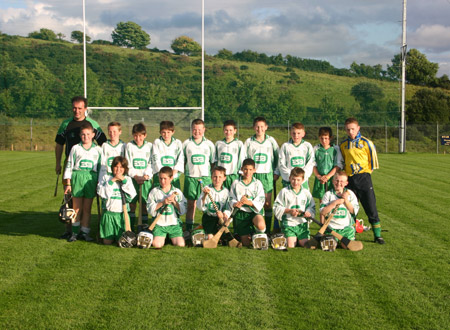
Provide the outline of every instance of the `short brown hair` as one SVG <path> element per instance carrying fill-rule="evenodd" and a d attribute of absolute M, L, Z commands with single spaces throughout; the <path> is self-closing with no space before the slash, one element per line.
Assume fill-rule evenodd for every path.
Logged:
<path fill-rule="evenodd" d="M 115 167 L 120 163 L 121 165 L 124 169 L 124 174 L 128 174 L 128 162 L 126 158 L 121 156 L 116 156 L 113 160 L 111 164 L 111 170 Z"/>
<path fill-rule="evenodd" d="M 354 123 L 355 124 L 359 125 L 358 120 L 355 118 L 354 117 L 349 117 L 351 118 L 347 118 L 345 121 L 345 125 Z"/>
<path fill-rule="evenodd" d="M 264 122 L 267 126 L 267 122 L 265 118 L 261 116 L 257 116 L 259 117 L 254 118 L 253 122 L 253 126 L 257 125 L 255 124 L 259 122 Z"/>
<path fill-rule="evenodd" d="M 169 130 L 173 132 L 175 130 L 175 126 L 173 122 L 171 121 L 161 121 L 160 124 L 160 133 L 163 130 Z"/>
<path fill-rule="evenodd" d="M 305 130 L 305 128 L 303 124 L 298 122 L 293 124 L 292 125 L 292 129 L 298 129 Z"/>
<path fill-rule="evenodd" d="M 89 121 L 85 121 L 80 127 L 80 134 L 82 130 L 87 129 L 91 130 L 93 133 L 94 129 L 93 126 Z"/>
<path fill-rule="evenodd" d="M 331 138 L 332 136 L 332 129 L 329 127 L 320 127 L 319 130 L 318 137 L 327 135 Z"/>
<path fill-rule="evenodd" d="M 333 177 L 334 178 L 338 177 L 339 176 L 345 176 L 348 180 L 348 175 L 344 170 L 341 170 L 337 171 Z"/>
<path fill-rule="evenodd" d="M 121 128 L 121 123 L 116 121 L 112 121 L 114 122 L 110 122 L 108 125 L 108 128 L 113 126 L 117 126 L 120 130 Z"/>
<path fill-rule="evenodd" d="M 250 158 L 248 158 L 244 160 L 242 164 L 242 168 L 246 166 L 253 166 L 253 168 L 256 168 L 256 164 L 254 160 Z"/>
<path fill-rule="evenodd" d="M 304 180 L 305 175 L 305 171 L 301 168 L 299 167 L 295 167 L 291 170 L 290 177 L 302 177 Z"/>
<path fill-rule="evenodd" d="M 220 166 L 215 166 L 212 172 L 216 171 L 221 172 L 225 175 L 223 176 L 226 176 L 226 169 L 224 167 Z"/>
<path fill-rule="evenodd" d="M 75 102 L 82 102 L 84 103 L 84 107 L 87 108 L 88 104 L 87 98 L 86 98 L 82 96 L 76 96 L 71 99 L 72 106 Z"/>
<path fill-rule="evenodd" d="M 144 124 L 142 123 L 138 123 L 134 125 L 133 126 L 132 131 L 132 135 L 139 134 L 146 134 L 146 128 Z"/>
<path fill-rule="evenodd" d="M 171 167 L 165 166 L 160 169 L 159 174 L 165 174 L 169 176 L 169 177 L 173 177 L 173 169 Z"/>
<path fill-rule="evenodd" d="M 236 128 L 237 130 L 237 126 L 235 121 L 233 120 L 227 120 L 223 123 L 223 127 L 229 126 L 233 126 L 235 130 Z"/>
<path fill-rule="evenodd" d="M 192 121 L 191 127 L 193 127 L 195 125 L 201 125 L 205 126 L 205 124 L 203 120 L 201 119 L 196 119 Z"/>

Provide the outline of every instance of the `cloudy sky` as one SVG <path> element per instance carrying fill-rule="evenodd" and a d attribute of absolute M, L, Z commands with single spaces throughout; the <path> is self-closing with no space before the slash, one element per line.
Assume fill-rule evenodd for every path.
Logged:
<path fill-rule="evenodd" d="M 220 0 L 205 0 L 205 42 L 206 52 L 213 55 L 223 48 L 236 52 L 248 49 L 272 55 L 279 54 L 326 60 L 337 67 L 348 67 L 353 61 L 372 65 L 381 64 L 385 67 L 400 49 L 402 29 L 402 0 Z M 111 40 L 111 32 L 119 21 L 134 21 L 143 27 L 151 36 L 151 47 L 170 50 L 170 41 L 181 35 L 187 35 L 201 42 L 201 0 L 86 0 L 87 34 L 93 39 Z M 44 0 L 40 1 L 22 0 L 0 0 L 0 32 L 24 36 L 43 27 L 65 34 L 69 39 L 71 31 L 82 30 L 82 0 Z M 438 63 L 440 68 L 438 75 L 450 74 L 450 0 L 408 0 L 407 37 L 408 48 L 416 48 L 425 53 L 430 61 Z"/>

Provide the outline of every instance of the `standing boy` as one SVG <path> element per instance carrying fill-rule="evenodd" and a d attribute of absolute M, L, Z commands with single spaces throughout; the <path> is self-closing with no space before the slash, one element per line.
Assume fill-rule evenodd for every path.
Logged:
<path fill-rule="evenodd" d="M 255 135 L 247 139 L 244 145 L 244 157 L 253 159 L 255 163 L 255 178 L 262 182 L 265 194 L 264 213 L 265 211 L 265 222 L 268 234 L 271 231 L 272 213 L 271 201 L 274 182 L 278 179 L 279 175 L 278 166 L 278 145 L 274 138 L 265 134 L 268 128 L 267 122 L 264 117 L 256 117 L 253 122 L 253 127 L 255 131 Z"/>
<path fill-rule="evenodd" d="M 160 124 L 160 137 L 154 141 L 153 146 L 152 164 L 154 176 L 153 179 L 153 186 L 159 186 L 159 178 L 158 174 L 161 168 L 165 166 L 171 167 L 173 171 L 173 176 L 172 185 L 180 189 L 180 182 L 179 178 L 184 169 L 184 158 L 182 148 L 182 142 L 179 140 L 173 137 L 175 131 L 175 127 L 173 121 L 162 121 Z"/>
<path fill-rule="evenodd" d="M 355 240 L 355 228 L 353 225 L 355 221 L 355 218 L 359 210 L 359 204 L 356 195 L 350 190 L 346 189 L 348 182 L 348 177 L 345 171 L 338 171 L 334 176 L 332 181 L 333 187 L 332 189 L 324 194 L 322 202 L 320 206 L 321 222 L 324 223 L 326 215 L 332 211 L 338 204 L 339 206 L 329 225 L 333 230 L 350 240 Z M 347 246 L 342 245 L 343 249 Z"/>
<path fill-rule="evenodd" d="M 121 124 L 118 122 L 110 122 L 108 125 L 108 133 L 109 139 L 102 146 L 102 157 L 101 168 L 99 176 L 99 182 L 101 182 L 105 179 L 104 176 L 109 176 L 112 174 L 111 165 L 114 158 L 118 156 L 125 157 L 125 150 L 126 144 L 119 138 L 122 132 L 121 128 Z"/>
<path fill-rule="evenodd" d="M 315 177 L 312 196 L 319 199 L 319 203 L 321 203 L 322 198 L 326 191 L 330 190 L 332 186 L 331 179 L 337 171 L 343 168 L 343 161 L 341 153 L 337 145 L 331 145 L 332 131 L 330 127 L 321 127 L 319 130 L 319 139 L 320 143 L 315 146 L 313 150 L 314 150 L 315 161 L 313 171 Z"/>
<path fill-rule="evenodd" d="M 215 152 L 213 143 L 204 137 L 205 129 L 205 125 L 202 119 L 197 119 L 192 122 L 192 137 L 183 142 L 183 150 L 185 161 L 185 170 L 184 193 L 187 200 L 186 225 L 186 230 L 190 232 L 193 228 L 195 214 L 196 200 L 201 196 L 201 186 L 198 180 L 201 179 L 204 184 L 207 185 L 211 183 L 211 167 L 214 161 Z"/>
<path fill-rule="evenodd" d="M 134 228 L 135 218 L 136 203 L 140 197 L 143 199 L 142 204 L 138 206 L 142 208 L 142 212 L 147 213 L 145 206 L 147 197 L 151 189 L 152 167 L 151 161 L 152 149 L 152 144 L 146 141 L 145 140 L 147 136 L 145 124 L 139 123 L 134 125 L 132 129 L 133 141 L 132 141 L 126 145 L 125 156 L 129 164 L 129 175 L 133 180 L 136 191 L 139 191 L 139 186 L 142 186 L 142 196 L 136 196 L 130 204 L 130 216 L 131 228 Z M 142 221 L 147 224 L 148 220 L 146 213 Z"/>
<path fill-rule="evenodd" d="M 243 154 L 243 142 L 235 138 L 237 130 L 236 124 L 234 120 L 228 120 L 224 122 L 223 129 L 224 134 L 225 138 L 221 140 L 216 142 L 215 147 L 215 165 L 220 166 L 226 169 L 226 179 L 224 185 L 228 190 L 231 186 L 232 182 L 238 178 L 238 172 L 241 166 Z"/>
<path fill-rule="evenodd" d="M 374 170 L 379 168 L 377 155 L 375 147 L 371 141 L 365 137 L 361 136 L 359 122 L 354 118 L 348 118 L 345 122 L 345 129 L 349 137 L 340 144 L 340 149 L 344 159 L 345 167 L 345 171 L 349 177 L 349 183 L 348 187 L 354 192 L 360 201 L 371 224 L 374 235 L 374 242 L 380 244 L 385 244 L 384 240 L 381 236 L 381 226 L 376 204 L 376 199 L 371 178 L 371 174 Z"/>
<path fill-rule="evenodd" d="M 226 169 L 220 166 L 215 166 L 212 172 L 212 184 L 204 187 L 202 195 L 197 201 L 197 207 L 203 212 L 202 221 L 202 226 L 208 238 L 206 239 L 212 239 L 219 229 L 220 221 L 226 222 L 230 213 L 228 209 L 229 190 L 223 186 L 226 179 Z M 219 210 L 219 212 L 216 211 L 212 203 L 214 200 L 214 202 Z M 211 201 L 209 196 L 211 196 L 213 200 Z"/>
<path fill-rule="evenodd" d="M 305 179 L 305 171 L 301 168 L 295 166 L 292 170 L 289 178 L 290 184 L 282 189 L 276 198 L 274 205 L 274 211 L 275 215 L 278 219 L 282 219 L 282 231 L 287 238 L 289 248 L 294 248 L 298 244 L 303 247 L 308 240 L 310 232 L 307 218 L 315 215 L 315 203 L 309 190 L 302 186 Z"/>
<path fill-rule="evenodd" d="M 241 209 L 236 214 L 234 218 L 234 232 L 240 236 L 243 246 L 250 246 L 251 239 L 251 235 L 255 233 L 264 233 L 266 230 L 266 225 L 264 217 L 264 211 L 265 197 L 264 188 L 261 182 L 253 176 L 256 171 L 254 159 L 244 159 L 242 166 L 242 178 L 234 181 L 231 187 L 230 194 L 229 203 L 232 208 L 236 207 Z"/>
<path fill-rule="evenodd" d="M 173 172 L 172 168 L 165 166 L 160 169 L 159 174 L 159 181 L 160 185 L 151 190 L 147 200 L 147 207 L 148 213 L 155 219 L 160 213 L 161 215 L 153 231 L 154 236 L 153 245 L 156 248 L 161 248 L 164 246 L 166 236 L 168 235 L 174 246 L 185 246 L 185 242 L 183 237 L 182 224 L 180 218 L 186 211 L 186 200 L 180 190 L 171 184 L 173 177 Z"/>
<path fill-rule="evenodd" d="M 81 142 L 73 147 L 68 157 L 63 177 L 66 181 L 65 194 L 71 193 L 73 197 L 73 207 L 77 215 L 76 220 L 73 224 L 67 226 L 65 235 L 70 243 L 71 242 L 81 239 L 88 241 L 94 240 L 89 236 L 90 230 L 89 223 L 90 225 L 91 210 L 93 199 L 96 195 L 96 191 L 101 161 L 101 148 L 92 143 L 95 135 L 93 125 L 86 121 L 80 128 L 80 132 Z"/>

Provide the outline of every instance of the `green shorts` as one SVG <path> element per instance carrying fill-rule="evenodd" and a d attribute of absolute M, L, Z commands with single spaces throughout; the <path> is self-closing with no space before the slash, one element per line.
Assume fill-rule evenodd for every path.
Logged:
<path fill-rule="evenodd" d="M 209 215 L 205 212 L 202 217 L 202 225 L 204 230 L 206 234 L 215 234 L 218 232 L 219 228 L 219 223 L 218 225 L 219 218 L 214 216 L 211 216 Z"/>
<path fill-rule="evenodd" d="M 333 229 L 335 232 L 349 239 L 350 240 L 355 240 L 356 231 L 354 226 L 348 226 L 342 229 Z M 327 229 L 326 233 L 330 233 Z M 335 239 L 338 241 L 336 238 Z"/>
<path fill-rule="evenodd" d="M 232 184 L 235 180 L 239 179 L 239 175 L 237 174 L 229 174 L 231 175 L 227 175 L 225 182 L 224 181 L 223 186 L 229 190 L 230 190 Z"/>
<path fill-rule="evenodd" d="M 96 190 L 98 181 L 98 173 L 91 171 L 73 171 L 71 179 L 72 191 L 72 196 L 77 197 L 94 198 L 97 194 Z"/>
<path fill-rule="evenodd" d="M 234 229 L 234 233 L 239 235 L 241 236 L 246 235 L 250 235 L 256 232 L 253 223 L 253 219 L 257 214 L 253 212 L 249 213 L 244 211 L 238 211 L 235 216 L 234 219 L 233 223 Z"/>
<path fill-rule="evenodd" d="M 142 185 L 142 195 L 143 203 L 146 203 L 149 193 L 152 188 L 152 180 L 146 180 Z M 132 180 L 137 194 L 130 203 L 135 204 L 138 202 L 139 196 L 139 186 L 134 178 Z"/>
<path fill-rule="evenodd" d="M 326 191 L 330 190 L 332 187 L 332 182 L 333 181 L 329 180 L 324 184 L 323 184 L 316 178 L 315 178 L 313 187 L 312 196 L 321 200 L 323 197 Z"/>
<path fill-rule="evenodd" d="M 157 187 L 161 186 L 160 185 L 159 181 L 159 177 L 158 173 L 157 173 L 153 175 L 153 183 L 152 188 Z M 179 189 L 181 189 L 180 181 L 179 177 L 175 178 L 174 178 L 171 183 L 172 185 L 173 186 Z"/>
<path fill-rule="evenodd" d="M 254 177 L 262 182 L 265 194 L 266 193 L 271 193 L 273 190 L 273 173 L 256 173 L 255 172 Z"/>
<path fill-rule="evenodd" d="M 308 190 L 309 192 L 309 185 L 307 180 L 303 182 L 302 187 Z M 290 182 L 288 181 L 282 180 L 282 182 L 283 188 L 289 186 L 290 184 Z"/>
<path fill-rule="evenodd" d="M 282 230 L 285 236 L 288 237 L 295 237 L 299 240 L 305 239 L 309 239 L 310 235 L 309 227 L 307 222 L 294 226 L 283 226 Z"/>
<path fill-rule="evenodd" d="M 201 186 L 198 180 L 202 180 L 204 186 L 211 184 L 211 177 L 209 176 L 196 178 L 190 177 L 185 176 L 184 185 L 184 189 L 183 193 L 186 199 L 189 200 L 197 200 L 200 196 L 202 192 Z"/>
<path fill-rule="evenodd" d="M 100 228 L 100 237 L 105 239 L 117 241 L 125 230 L 125 224 L 124 220 L 123 213 L 119 213 L 107 211 L 104 212 L 101 219 Z"/>
<path fill-rule="evenodd" d="M 153 235 L 156 237 L 165 237 L 168 235 L 170 239 L 178 237 L 183 237 L 183 232 L 182 228 L 181 223 L 177 224 L 178 225 L 164 226 L 156 225 L 153 231 Z"/>

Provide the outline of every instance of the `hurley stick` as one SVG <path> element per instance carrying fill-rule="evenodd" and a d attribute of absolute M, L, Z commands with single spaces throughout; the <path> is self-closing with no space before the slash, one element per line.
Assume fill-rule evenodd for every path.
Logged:
<path fill-rule="evenodd" d="M 166 204 L 163 208 L 161 212 L 159 213 L 150 226 L 149 225 L 148 231 L 152 232 L 156 225 L 159 220 L 165 211 L 166 211 L 170 204 Z M 173 194 L 173 195 L 177 195 L 177 194 L 176 190 Z"/>
<path fill-rule="evenodd" d="M 213 238 L 209 240 L 205 240 L 203 243 L 203 247 L 206 248 L 216 248 L 220 239 L 222 235 L 228 227 L 231 222 L 232 219 L 239 209 L 235 207 L 232 213 L 226 222 L 222 224 L 222 226 L 219 230 L 213 237 Z"/>
<path fill-rule="evenodd" d="M 233 235 L 233 239 L 228 242 L 229 246 L 232 247 L 240 247 L 242 246 L 241 242 L 237 241 Z M 207 194 L 217 214 L 220 212 L 210 193 L 208 192 Z M 226 233 L 230 233 L 230 232 L 227 226 L 224 226 L 224 232 Z M 202 180 L 198 180 L 201 186 L 202 190 L 204 189 L 204 185 Z M 234 214 L 234 209 L 233 212 Z"/>
<path fill-rule="evenodd" d="M 142 225 L 142 192 L 142 184 L 140 184 L 139 187 L 139 198 L 138 196 L 139 202 L 138 219 L 138 227 L 139 229 Z"/>
<path fill-rule="evenodd" d="M 320 238 L 324 233 L 339 207 L 337 204 L 327 216 L 323 225 L 319 221 L 319 224 L 321 227 L 317 234 L 315 236 L 311 237 L 305 245 L 306 248 L 315 249 L 319 247 L 320 243 Z"/>

